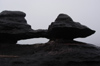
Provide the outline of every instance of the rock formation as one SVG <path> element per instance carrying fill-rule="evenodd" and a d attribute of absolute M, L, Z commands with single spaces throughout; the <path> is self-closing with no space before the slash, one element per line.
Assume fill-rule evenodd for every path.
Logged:
<path fill-rule="evenodd" d="M 100 47 L 97 47 L 90 44 L 79 42 L 73 40 L 74 38 L 83 37 L 81 38 L 86 37 L 91 35 L 96 32 L 95 31 L 77 22 L 74 22 L 71 17 L 65 14 L 60 14 L 55 21 L 54 23 L 53 21 L 47 30 L 41 30 L 43 29 L 37 30 L 33 30 L 29 24 L 27 24 L 27 22 L 25 19 L 26 14 L 22 12 L 18 11 L 4 11 L 0 13 L 0 64 L 2 66 L 100 66 Z M 50 41 L 44 44 L 40 44 L 26 45 L 20 45 L 16 44 L 17 41 L 23 39 L 36 38 L 40 38 L 38 37 L 42 37 L 50 39 Z M 10 45 L 1 45 L 2 44 L 12 44 Z"/>
<path fill-rule="evenodd" d="M 44 37 L 44 35 L 46 31 L 47 30 L 34 30 L 30 28 L 32 27 L 28 24 L 27 23 L 26 19 L 25 18 L 26 14 L 24 12 L 18 11 L 4 11 L 0 13 L 0 43 L 10 43 L 11 44 L 12 43 L 13 44 L 17 42 L 19 40 L 24 39 L 35 38 L 40 37 Z"/>
<path fill-rule="evenodd" d="M 45 44 L 41 44 L 27 45 L 15 45 L 7 46 L 5 47 L 6 46 L 1 47 L 0 45 L 0 66 L 100 66 L 100 48 L 92 45 L 90 44 L 80 42 L 76 42 L 72 41 L 74 42 L 69 43 L 71 42 L 60 43 L 54 42 L 50 42 Z"/>
<path fill-rule="evenodd" d="M 37 38 L 41 37 L 50 39 L 51 40 L 61 39 L 62 40 L 73 40 L 75 38 L 82 37 L 86 37 L 91 35 L 96 32 L 85 26 L 80 24 L 81 23 L 75 22 L 73 21 L 71 17 L 65 14 L 58 14 L 60 15 L 56 18 L 55 22 L 52 22 L 50 26 L 49 24 L 49 28 L 45 30 L 39 29 L 41 30 L 33 30 L 29 24 L 27 24 L 27 22 L 25 18 L 26 14 L 24 12 L 18 11 L 4 11 L 0 13 L 0 43 L 11 43 L 9 44 L 13 43 L 12 44 L 17 42 L 18 40 L 27 39 L 33 38 Z"/>
<path fill-rule="evenodd" d="M 77 38 L 82 37 L 82 38 L 92 35 L 94 32 L 95 34 L 95 31 L 90 29 L 91 28 L 85 27 L 87 26 L 82 25 L 78 22 L 74 22 L 71 17 L 65 14 L 59 14 L 55 21 L 56 22 L 52 22 L 48 29 L 48 33 L 51 39 L 60 39 L 73 40 L 75 38 Z"/>

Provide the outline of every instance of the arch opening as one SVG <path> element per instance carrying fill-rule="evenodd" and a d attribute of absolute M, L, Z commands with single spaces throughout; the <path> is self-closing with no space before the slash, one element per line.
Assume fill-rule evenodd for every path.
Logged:
<path fill-rule="evenodd" d="M 45 43 L 49 41 L 49 39 L 43 38 L 34 38 L 36 39 L 33 38 L 31 39 L 21 40 L 16 43 L 18 44 L 25 45 L 29 44 L 28 45 L 34 44 L 38 44 Z"/>

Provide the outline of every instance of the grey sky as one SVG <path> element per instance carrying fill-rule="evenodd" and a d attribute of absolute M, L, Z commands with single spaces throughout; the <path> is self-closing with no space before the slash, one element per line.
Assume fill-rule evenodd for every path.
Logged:
<path fill-rule="evenodd" d="M 22 11 L 26 13 L 27 14 L 26 17 L 28 24 L 30 24 L 31 25 L 33 29 L 47 29 L 51 22 L 53 22 L 58 15 L 59 13 L 63 13 L 67 14 L 72 17 L 74 21 L 79 22 L 82 24 L 87 26 L 94 30 L 96 30 L 96 33 L 93 35 L 89 37 L 80 39 L 81 38 L 75 39 L 77 40 L 85 42 L 90 43 L 97 45 L 99 45 L 100 43 L 99 38 L 100 40 L 100 32 L 99 28 L 100 22 L 99 24 L 100 20 L 100 0 L 0 0 L 0 12 L 4 10 L 11 10 Z M 30 43 L 28 44 L 38 43 L 45 42 L 48 40 L 44 39 L 40 38 L 41 39 L 34 39 L 23 41 L 19 41 L 19 43 L 25 44 Z"/>

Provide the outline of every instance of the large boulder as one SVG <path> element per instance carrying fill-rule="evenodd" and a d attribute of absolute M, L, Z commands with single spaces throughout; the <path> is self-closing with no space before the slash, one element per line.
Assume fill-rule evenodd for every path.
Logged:
<path fill-rule="evenodd" d="M 65 14 L 59 14 L 55 21 L 50 24 L 52 25 L 49 25 L 48 32 L 49 37 L 52 39 L 62 39 L 73 40 L 75 38 L 79 38 L 79 37 L 83 38 L 91 35 L 96 32 L 93 30 L 92 30 L 86 26 L 82 25 L 78 22 L 74 22 L 71 17 Z"/>
<path fill-rule="evenodd" d="M 47 30 L 33 30 L 29 24 L 27 24 L 27 22 L 25 18 L 26 14 L 24 12 L 18 11 L 4 11 L 0 13 L 0 43 L 12 43 L 12 44 L 17 42 L 19 40 L 24 39 L 35 38 L 40 37 L 44 37 L 44 33 L 45 35 Z"/>

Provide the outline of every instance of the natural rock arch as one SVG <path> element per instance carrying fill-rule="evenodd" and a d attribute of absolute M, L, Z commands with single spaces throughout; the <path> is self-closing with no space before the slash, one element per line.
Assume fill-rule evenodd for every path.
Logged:
<path fill-rule="evenodd" d="M 72 18 L 69 16 L 65 14 L 59 14 L 55 21 L 50 24 L 52 25 L 49 25 L 48 29 L 43 30 L 43 29 L 36 30 L 32 29 L 30 25 L 26 23 L 28 22 L 26 21 L 25 17 L 26 15 L 24 12 L 18 11 L 4 11 L 0 13 L 0 43 L 6 44 L 7 43 L 12 44 L 16 44 L 18 40 L 26 39 L 35 38 L 46 38 L 54 41 L 55 40 L 59 39 L 64 40 L 74 40 L 72 39 L 81 37 L 83 38 L 91 35 L 96 32 L 85 26 L 80 24 L 81 23 L 75 22 L 74 22 Z"/>

